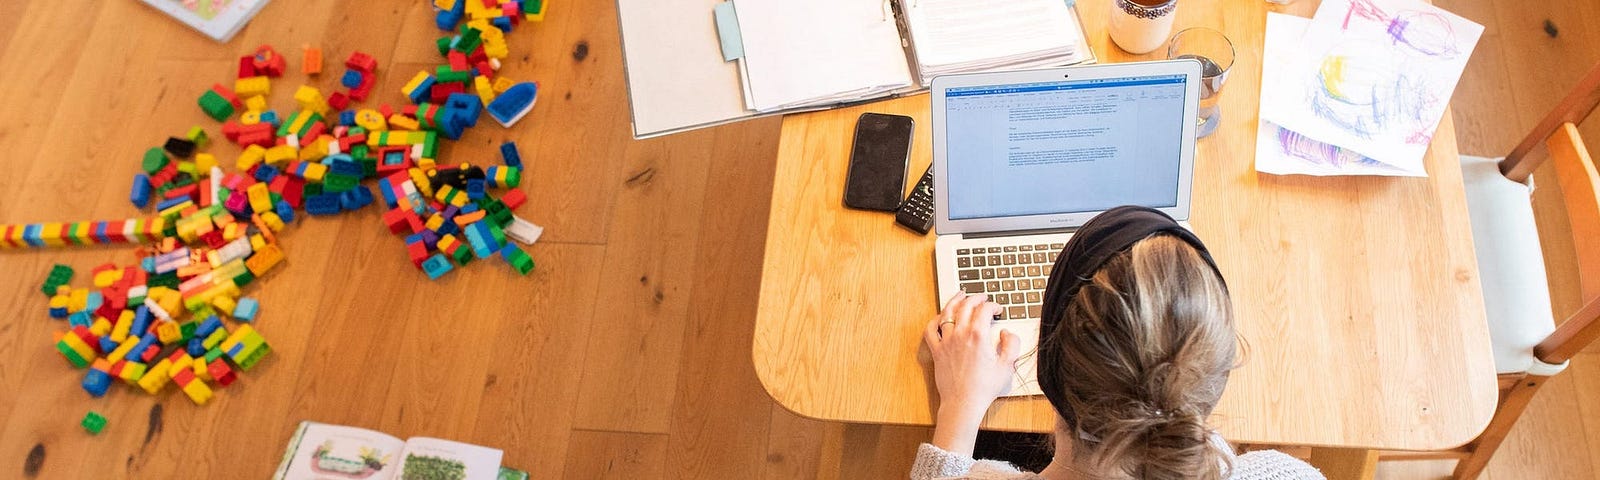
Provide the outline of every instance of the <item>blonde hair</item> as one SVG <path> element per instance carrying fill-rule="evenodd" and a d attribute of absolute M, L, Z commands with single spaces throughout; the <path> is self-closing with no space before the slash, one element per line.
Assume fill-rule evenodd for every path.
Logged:
<path fill-rule="evenodd" d="M 1074 443 L 1075 463 L 1099 475 L 1126 476 L 1149 480 L 1178 479 L 1220 479 L 1231 465 L 1231 454 L 1210 440 L 1213 431 L 1205 422 L 1219 400 L 1238 355 L 1230 300 L 1223 280 L 1189 243 L 1168 235 L 1154 235 L 1109 259 L 1070 300 L 1055 331 L 1040 343 L 1041 355 L 1056 355 L 1065 371 L 1058 385 L 1040 385 L 1065 397 L 1073 412 L 1063 412 L 1079 431 L 1065 433 Z"/>

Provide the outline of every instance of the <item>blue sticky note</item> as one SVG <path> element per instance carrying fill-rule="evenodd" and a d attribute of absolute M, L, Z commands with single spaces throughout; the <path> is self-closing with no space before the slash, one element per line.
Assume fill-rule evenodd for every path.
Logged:
<path fill-rule="evenodd" d="M 729 0 L 715 5 L 714 10 L 715 23 L 719 34 L 721 50 L 725 61 L 732 61 L 742 58 L 744 54 L 742 43 L 742 37 L 737 20 L 733 3 Z"/>

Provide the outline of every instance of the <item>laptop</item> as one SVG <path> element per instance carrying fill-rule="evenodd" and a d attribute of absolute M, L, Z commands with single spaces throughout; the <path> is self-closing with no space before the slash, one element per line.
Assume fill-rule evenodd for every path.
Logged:
<path fill-rule="evenodd" d="M 936 247 L 935 254 L 940 306 L 959 291 L 987 294 L 1004 308 L 996 324 L 1022 337 L 1025 353 L 1009 396 L 1038 395 L 1033 359 L 1045 286 L 1055 260 L 1075 229 L 1105 210 L 1124 205 L 1140 205 L 1159 209 L 1188 226 L 1201 64 L 1193 59 L 936 77 L 931 88 Z"/>

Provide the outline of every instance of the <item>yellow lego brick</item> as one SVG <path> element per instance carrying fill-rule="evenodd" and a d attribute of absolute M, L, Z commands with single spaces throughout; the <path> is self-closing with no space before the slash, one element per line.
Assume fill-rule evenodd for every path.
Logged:
<path fill-rule="evenodd" d="M 399 113 L 396 113 L 387 119 L 388 123 L 392 129 L 401 130 L 415 130 L 419 128 L 419 124 L 417 120 Z"/>
<path fill-rule="evenodd" d="M 191 368 L 194 375 L 198 380 L 208 382 L 213 380 L 210 375 L 206 363 L 201 359 L 196 359 L 192 364 Z"/>
<path fill-rule="evenodd" d="M 134 317 L 134 312 L 129 310 L 123 310 L 119 315 L 119 317 L 114 326 L 111 333 L 111 340 L 118 342 L 123 342 L 128 339 L 133 321 Z"/>
<path fill-rule="evenodd" d="M 448 11 L 453 10 L 455 5 L 458 0 L 434 0 L 434 6 L 440 10 L 444 11 Z"/>
<path fill-rule="evenodd" d="M 258 96 L 250 96 L 244 100 L 245 106 L 247 112 L 254 112 L 258 114 L 266 110 L 268 103 L 264 96 L 256 95 Z"/>
<path fill-rule="evenodd" d="M 430 74 L 426 71 L 420 71 L 404 84 L 401 91 L 402 95 L 409 96 L 410 92 L 414 91 L 418 88 L 429 78 Z"/>
<path fill-rule="evenodd" d="M 322 93 L 317 88 L 306 85 L 301 85 L 296 91 L 293 97 L 303 110 L 314 111 L 320 113 L 326 112 L 328 106 Z"/>
<path fill-rule="evenodd" d="M 241 171 L 250 169 L 265 159 L 268 149 L 259 145 L 252 144 L 244 148 L 236 162 L 236 167 Z"/>
<path fill-rule="evenodd" d="M 68 310 L 72 312 L 84 311 L 87 308 L 88 290 L 83 288 L 77 288 L 71 290 L 69 294 Z"/>
<path fill-rule="evenodd" d="M 419 193 L 426 197 L 433 197 L 433 192 L 430 180 L 421 168 L 410 168 L 409 173 L 413 183 Z"/>
<path fill-rule="evenodd" d="M 433 170 L 437 168 L 436 161 L 432 158 L 423 157 L 416 160 L 414 163 L 416 167 L 425 170 Z"/>
<path fill-rule="evenodd" d="M 264 237 L 258 234 L 250 235 L 250 240 L 253 250 L 259 250 L 263 248 L 268 244 Z"/>
<path fill-rule="evenodd" d="M 179 204 L 174 205 L 158 212 L 156 219 L 180 218 L 184 210 L 193 206 L 193 201 L 185 201 Z M 149 224 L 147 224 L 145 233 L 149 234 L 153 233 L 160 232 L 161 228 L 150 230 Z M 162 228 L 164 228 L 165 222 L 163 219 Z"/>
<path fill-rule="evenodd" d="M 260 214 L 264 224 L 268 227 L 269 230 L 276 233 L 282 231 L 285 226 L 284 222 L 281 219 L 275 212 L 268 211 Z"/>
<path fill-rule="evenodd" d="M 230 224 L 224 227 L 223 232 L 223 240 L 231 241 L 241 237 L 246 232 L 248 227 L 246 225 L 234 223 L 236 224 Z"/>
<path fill-rule="evenodd" d="M 517 84 L 515 81 L 507 77 L 497 75 L 493 83 L 493 89 L 497 94 L 502 93 Z"/>
<path fill-rule="evenodd" d="M 156 333 L 159 340 L 162 344 L 171 344 L 181 339 L 182 335 L 179 327 L 175 322 L 167 321 L 163 321 L 157 326 Z"/>
<path fill-rule="evenodd" d="M 243 324 L 237 328 L 221 343 L 220 347 L 225 351 L 231 350 L 234 346 L 239 344 L 248 337 L 255 334 L 254 329 L 248 324 Z"/>
<path fill-rule="evenodd" d="M 369 131 L 369 135 L 375 132 L 380 132 L 388 129 L 387 123 L 381 113 L 376 110 L 368 109 L 363 109 L 356 112 L 355 118 L 356 124 Z M 426 76 L 426 71 L 421 74 Z"/>
<path fill-rule="evenodd" d="M 201 172 L 201 176 L 208 176 L 212 168 L 218 165 L 215 155 L 208 153 L 196 153 L 194 163 L 198 171 Z"/>
<path fill-rule="evenodd" d="M 228 332 L 220 328 L 213 331 L 209 336 L 202 340 L 202 347 L 208 350 L 216 347 L 226 339 L 228 335 Z"/>
<path fill-rule="evenodd" d="M 134 341 L 120 341 L 119 346 L 107 355 L 106 360 L 112 363 L 125 359 L 127 356 L 139 342 L 136 340 Z"/>
<path fill-rule="evenodd" d="M 63 233 L 63 224 L 59 223 L 45 223 L 41 225 L 40 236 L 41 241 L 47 245 L 52 246 L 60 246 L 65 244 Z"/>
<path fill-rule="evenodd" d="M 264 159 L 266 163 L 276 166 L 281 166 L 292 160 L 298 159 L 298 152 L 295 147 L 287 145 L 279 145 L 266 149 Z"/>
<path fill-rule="evenodd" d="M 330 137 L 323 135 L 307 143 L 303 143 L 299 153 L 299 160 L 306 162 L 316 162 L 326 157 L 329 151 Z"/>
<path fill-rule="evenodd" d="M 249 186 L 246 191 L 250 205 L 253 211 L 258 212 L 270 211 L 273 207 L 268 186 L 266 183 L 256 183 Z"/>
<path fill-rule="evenodd" d="M 111 333 L 113 327 L 110 321 L 104 318 L 97 317 L 91 325 L 90 330 L 91 333 L 98 337 Z"/>
<path fill-rule="evenodd" d="M 322 182 L 328 169 L 326 165 L 319 163 L 309 163 L 305 165 L 304 174 L 304 178 L 309 181 L 316 182 Z"/>
<path fill-rule="evenodd" d="M 79 356 L 85 360 L 90 360 L 95 358 L 95 351 L 80 338 L 75 334 L 69 333 L 61 336 L 60 342 L 65 344 Z"/>
<path fill-rule="evenodd" d="M 194 358 L 186 353 L 179 353 L 175 361 L 170 359 L 169 372 L 174 372 L 191 368 L 194 362 Z"/>
<path fill-rule="evenodd" d="M 248 111 L 241 114 L 239 121 L 241 125 L 253 125 L 261 123 L 261 112 Z"/>
<path fill-rule="evenodd" d="M 136 385 L 142 378 L 147 371 L 147 365 L 140 363 L 129 362 L 124 364 L 123 368 L 119 373 L 118 378 L 131 385 Z"/>
<path fill-rule="evenodd" d="M 211 389 L 202 380 L 196 379 L 191 381 L 186 385 L 180 389 L 197 405 L 205 405 L 214 395 Z"/>
<path fill-rule="evenodd" d="M 143 375 L 137 382 L 138 386 L 151 395 L 158 393 L 166 384 L 170 379 L 170 362 L 163 358 L 161 361 L 147 368 Z"/>
<path fill-rule="evenodd" d="M 263 96 L 270 93 L 270 78 L 263 76 L 236 79 L 234 91 L 238 97 L 248 97 Z"/>

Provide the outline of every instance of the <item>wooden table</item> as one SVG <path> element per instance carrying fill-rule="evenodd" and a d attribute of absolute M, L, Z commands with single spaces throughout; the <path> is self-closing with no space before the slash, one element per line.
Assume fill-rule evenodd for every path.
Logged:
<path fill-rule="evenodd" d="M 1498 399 L 1452 121 L 1446 114 L 1426 159 L 1429 178 L 1317 177 L 1259 175 L 1253 167 L 1264 21 L 1269 9 L 1310 17 L 1318 2 L 1304 1 L 1276 8 L 1258 0 L 1181 3 L 1176 27 L 1205 26 L 1220 29 L 1236 43 L 1238 58 L 1221 100 L 1226 117 L 1217 134 L 1198 141 L 1192 224 L 1207 241 L 1231 287 L 1245 354 L 1212 420 L 1229 440 L 1246 443 L 1427 450 L 1458 446 L 1474 438 L 1486 426 Z M 854 120 L 865 111 L 915 116 L 918 128 L 908 179 L 913 182 L 930 162 L 929 97 L 920 95 L 860 106 L 785 117 L 776 173 L 753 349 L 755 367 L 767 391 L 783 406 L 807 417 L 857 423 L 930 425 L 937 397 L 920 332 L 936 310 L 932 235 L 921 237 L 895 225 L 890 215 L 844 209 L 841 199 Z M 1056 416 L 1042 396 L 999 400 L 983 422 L 987 429 L 1042 432 L 1052 429 Z M 1078 7 L 1101 63 L 1161 58 L 1128 55 L 1112 45 L 1104 30 L 1108 0 L 1083 0 Z"/>

